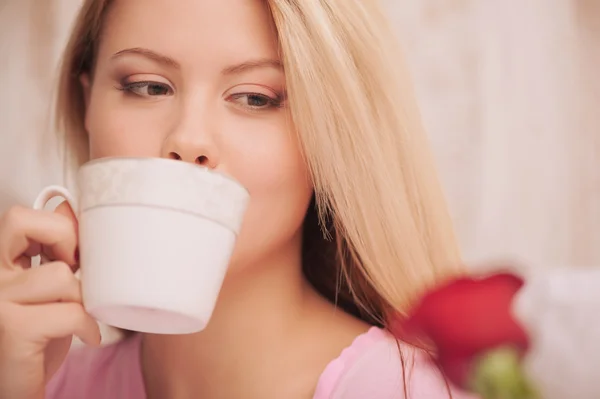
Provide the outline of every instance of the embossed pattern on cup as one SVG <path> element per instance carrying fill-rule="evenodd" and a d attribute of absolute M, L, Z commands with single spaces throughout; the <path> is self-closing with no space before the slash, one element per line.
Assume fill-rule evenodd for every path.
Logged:
<path fill-rule="evenodd" d="M 247 190 L 234 180 L 222 174 L 200 166 L 173 160 L 157 158 L 103 158 L 86 163 L 81 167 L 78 177 L 78 183 L 80 195 L 79 211 L 84 212 L 95 207 L 117 205 L 129 205 L 159 207 L 192 214 L 213 220 L 238 234 L 249 197 Z"/>

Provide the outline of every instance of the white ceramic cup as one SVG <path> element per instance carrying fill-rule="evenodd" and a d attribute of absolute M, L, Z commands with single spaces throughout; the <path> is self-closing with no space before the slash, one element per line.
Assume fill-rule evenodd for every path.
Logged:
<path fill-rule="evenodd" d="M 87 312 L 104 324 L 133 331 L 166 334 L 181 334 L 197 332 L 205 328 L 211 317 L 233 250 L 249 197 L 247 190 L 231 178 L 190 163 L 160 158 L 103 158 L 86 163 L 79 170 L 77 176 L 78 195 L 73 195 L 65 188 L 58 186 L 46 187 L 38 196 L 34 204 L 35 209 L 43 209 L 47 202 L 56 197 L 65 197 L 77 216 L 79 224 L 79 246 L 83 303 Z"/>

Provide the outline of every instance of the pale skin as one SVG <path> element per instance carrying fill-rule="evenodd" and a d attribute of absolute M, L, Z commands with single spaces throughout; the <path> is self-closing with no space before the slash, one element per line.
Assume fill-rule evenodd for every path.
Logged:
<path fill-rule="evenodd" d="M 86 129 L 89 135 L 91 159 L 112 156 L 166 157 L 203 165 L 234 177 L 249 190 L 251 199 L 226 280 L 209 327 L 201 333 L 182 336 L 144 335 L 141 362 L 149 398 L 291 398 L 310 398 L 322 371 L 356 337 L 370 326 L 338 310 L 307 283 L 301 272 L 302 222 L 314 192 L 293 127 L 289 122 L 285 92 L 285 76 L 279 62 L 276 35 L 265 6 L 258 0 L 129 0 L 116 2 L 107 16 L 93 76 L 80 76 L 86 92 Z M 77 246 L 76 220 L 67 205 L 60 206 L 56 213 L 19 208 L 10 209 L 0 221 L 0 398 L 41 398 L 45 379 L 54 373 L 64 358 L 73 334 L 90 344 L 99 344 L 100 338 L 96 323 L 82 308 L 79 284 L 71 272 L 77 268 L 76 250 Z M 36 269 L 25 269 L 31 256 L 42 251 L 55 262 Z"/>

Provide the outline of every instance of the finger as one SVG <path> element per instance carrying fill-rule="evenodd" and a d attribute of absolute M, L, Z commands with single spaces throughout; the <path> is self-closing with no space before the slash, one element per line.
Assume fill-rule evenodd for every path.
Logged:
<path fill-rule="evenodd" d="M 74 231 L 78 233 L 78 222 L 76 217 L 71 207 L 67 201 L 64 201 L 55 208 L 54 213 L 64 216 L 70 220 L 73 226 Z M 41 249 L 42 254 L 48 259 L 53 260 L 63 260 L 60 254 L 55 254 L 52 246 L 43 246 Z M 77 261 L 77 255 L 74 255 L 75 260 Z"/>
<path fill-rule="evenodd" d="M 21 256 L 14 261 L 15 264 L 23 269 L 27 269 L 31 268 L 31 266 L 32 258 L 28 256 Z"/>
<path fill-rule="evenodd" d="M 77 224 L 77 220 L 76 216 L 71 207 L 67 201 L 64 201 L 58 205 L 55 209 L 54 212 L 62 215 L 68 218 L 73 222 L 74 226 L 78 225 Z"/>
<path fill-rule="evenodd" d="M 13 207 L 3 215 L 0 221 L 0 262 L 4 265 L 12 265 L 15 260 L 21 256 L 30 248 L 32 243 L 39 243 L 50 249 L 56 258 L 69 264 L 76 264 L 75 253 L 77 242 L 77 232 L 71 219 L 64 215 L 46 211 L 40 211 L 22 207 Z"/>
<path fill-rule="evenodd" d="M 24 253 L 25 256 L 29 257 L 33 257 L 39 255 L 42 251 L 42 245 L 38 243 L 34 242 L 30 244 L 30 245 Z"/>
<path fill-rule="evenodd" d="M 79 280 L 75 276 L 70 266 L 62 262 L 52 262 L 14 275 L 10 280 L 4 281 L 0 287 L 0 301 L 4 301 L 22 304 L 41 304 L 51 302 L 72 302 L 81 303 L 82 299 L 80 284 Z"/>
<path fill-rule="evenodd" d="M 42 255 L 41 251 L 43 247 L 38 243 L 32 243 L 22 256 L 21 256 L 14 261 L 15 264 L 19 266 L 23 269 L 29 269 L 32 264 L 32 258 L 36 256 Z M 41 263 L 47 263 L 48 259 L 44 255 L 41 260 Z"/>
<path fill-rule="evenodd" d="M 29 269 L 33 266 L 42 265 L 52 262 L 46 255 L 42 253 L 39 260 L 34 263 L 34 257 L 22 256 L 18 258 L 14 262 L 14 264 L 25 270 Z M 79 269 L 79 264 L 75 264 L 73 265 L 69 265 L 72 271 L 75 272 Z"/>
<path fill-rule="evenodd" d="M 17 324 L 15 331 L 22 331 L 22 337 L 31 341 L 42 340 L 47 341 L 53 339 L 68 337 L 74 335 L 86 344 L 95 346 L 100 344 L 101 338 L 99 327 L 97 323 L 84 309 L 82 305 L 74 303 L 52 303 L 54 304 L 32 305 L 17 305 L 14 310 L 14 316 L 4 318 L 8 322 L 13 321 L 13 325 Z"/>

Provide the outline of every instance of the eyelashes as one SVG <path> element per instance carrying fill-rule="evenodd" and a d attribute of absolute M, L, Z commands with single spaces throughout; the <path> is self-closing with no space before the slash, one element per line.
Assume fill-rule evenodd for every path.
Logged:
<path fill-rule="evenodd" d="M 225 96 L 225 100 L 237 107 L 252 111 L 261 111 L 278 109 L 283 107 L 285 102 L 286 94 L 277 94 L 269 95 L 259 92 L 246 91 L 234 92 Z M 131 81 L 127 79 L 122 79 L 116 89 L 123 92 L 127 95 L 131 96 L 140 100 L 155 100 L 174 95 L 174 89 L 167 83 L 149 80 Z M 243 85 L 248 87 L 253 85 Z"/>
<path fill-rule="evenodd" d="M 128 93 L 136 95 L 140 97 L 149 97 L 162 96 L 173 95 L 174 91 L 170 85 L 164 83 L 152 81 L 140 81 L 128 82 L 124 79 L 117 88 L 117 89 L 122 91 Z"/>
<path fill-rule="evenodd" d="M 266 109 L 281 108 L 283 103 L 281 96 L 270 97 L 261 93 L 239 93 L 231 94 L 226 100 L 230 102 L 249 109 L 256 110 Z"/>

